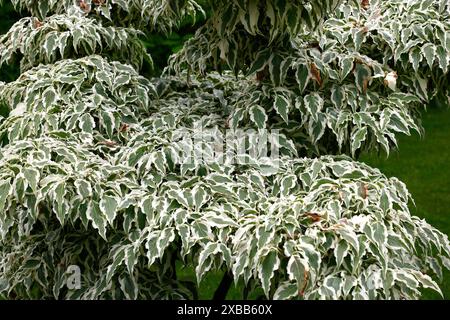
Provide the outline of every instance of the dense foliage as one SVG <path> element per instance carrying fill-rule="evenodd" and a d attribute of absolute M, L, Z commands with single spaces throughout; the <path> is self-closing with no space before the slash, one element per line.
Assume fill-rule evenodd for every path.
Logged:
<path fill-rule="evenodd" d="M 0 104 L 9 111 L 0 120 L 0 293 L 9 298 L 150 299 L 196 298 L 197 285 L 210 270 L 222 270 L 248 292 L 262 290 L 265 297 L 279 299 L 388 299 L 419 298 L 424 287 L 440 291 L 436 280 L 442 277 L 442 265 L 450 270 L 450 244 L 447 236 L 408 212 L 411 196 L 403 183 L 352 159 L 368 149 L 389 151 L 396 146 L 396 134 L 422 130 L 418 117 L 420 108 L 434 97 L 448 100 L 450 7 L 446 1 L 412 0 L 370 1 L 318 1 L 246 0 L 208 1 L 208 20 L 171 60 L 160 78 L 148 79 L 139 74 L 140 67 L 151 60 L 139 38 L 142 33 L 155 29 L 166 32 L 176 27 L 185 16 L 204 15 L 203 9 L 192 0 L 70 0 L 60 1 L 12 0 L 16 8 L 33 14 L 19 21 L 0 40 L 0 61 L 7 64 L 20 63 L 21 75 L 10 83 L 0 83 Z M 67 287 L 67 268 L 75 265 L 81 268 L 81 288 Z M 176 276 L 180 266 L 195 266 L 195 277 L 189 282 Z M 268 139 L 279 157 L 267 156 L 261 142 Z M 226 137 L 227 146 L 246 154 L 230 154 L 216 146 Z"/>

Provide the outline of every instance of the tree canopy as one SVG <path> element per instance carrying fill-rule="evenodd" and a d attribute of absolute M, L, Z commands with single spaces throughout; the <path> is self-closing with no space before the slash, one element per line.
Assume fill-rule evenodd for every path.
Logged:
<path fill-rule="evenodd" d="M 305 0 L 232 0 L 202 1 L 207 10 L 193 0 L 11 0 L 16 9 L 31 13 L 0 37 L 0 64 L 20 64 L 21 76 L 8 83 L 0 83 L 0 104 L 9 111 L 0 120 L 0 293 L 9 298 L 132 299 L 195 299 L 197 285 L 211 270 L 222 270 L 248 292 L 259 292 L 268 299 L 394 299 L 419 297 L 424 287 L 440 292 L 437 281 L 442 275 L 442 267 L 450 268 L 450 244 L 447 236 L 410 213 L 408 205 L 413 202 L 404 182 L 388 177 L 356 160 L 362 151 L 387 152 L 397 146 L 396 134 L 422 130 L 418 113 L 431 99 L 449 100 L 450 5 L 448 1 L 410 0 L 371 1 Z M 162 76 L 150 79 L 139 74 L 143 65 L 152 61 L 139 37 L 150 30 L 169 32 L 177 27 L 185 16 L 206 15 L 206 22 L 170 61 Z M 67 267 L 74 265 L 81 267 L 81 287 L 67 288 Z M 192 281 L 177 277 L 180 266 L 196 266 Z M 217 148 L 226 140 L 228 150 Z"/>

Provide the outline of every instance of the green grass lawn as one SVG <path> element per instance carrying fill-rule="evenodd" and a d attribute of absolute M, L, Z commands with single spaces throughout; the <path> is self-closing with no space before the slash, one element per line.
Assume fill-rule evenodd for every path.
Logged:
<path fill-rule="evenodd" d="M 444 109 L 433 109 L 423 115 L 423 125 L 425 129 L 425 136 L 421 137 L 417 134 L 410 136 L 403 136 L 399 138 L 399 150 L 391 154 L 390 157 L 373 155 L 365 155 L 359 160 L 379 169 L 388 176 L 395 176 L 406 183 L 416 202 L 416 206 L 411 205 L 411 213 L 424 218 L 431 224 L 446 234 L 450 236 L 450 110 Z M 221 279 L 221 272 L 212 272 L 201 283 L 199 293 L 199 299 L 211 299 Z M 445 299 L 450 299 L 450 272 L 444 272 L 444 278 L 441 286 Z M 242 299 L 240 285 L 236 288 L 232 287 L 227 297 L 229 299 Z M 195 274 L 190 267 L 179 271 L 181 278 L 192 278 Z M 425 291 L 423 299 L 441 299 L 440 295 L 431 291 Z"/>
<path fill-rule="evenodd" d="M 423 125 L 425 129 L 425 136 L 421 138 L 416 134 L 409 137 L 405 136 L 399 138 L 399 150 L 386 159 L 386 156 L 363 156 L 360 160 L 380 169 L 386 176 L 396 176 L 405 183 L 415 199 L 416 207 L 411 206 L 411 213 L 424 218 L 431 224 L 446 234 L 450 236 L 450 111 L 446 109 L 433 109 L 423 114 Z M 450 272 L 444 272 L 444 279 L 441 285 L 445 299 L 450 299 Z M 439 294 L 425 292 L 424 299 L 440 299 Z"/>

